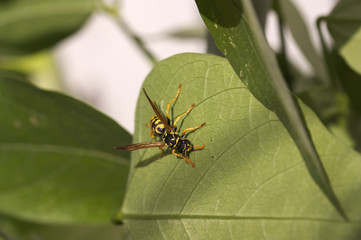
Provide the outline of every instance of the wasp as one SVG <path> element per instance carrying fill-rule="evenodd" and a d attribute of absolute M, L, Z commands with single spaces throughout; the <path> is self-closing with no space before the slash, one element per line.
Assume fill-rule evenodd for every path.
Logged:
<path fill-rule="evenodd" d="M 160 157 L 163 155 L 163 147 L 167 147 L 172 148 L 172 154 L 173 154 L 184 159 L 186 163 L 190 163 L 194 168 L 194 163 L 190 160 L 188 156 L 190 152 L 194 149 L 203 149 L 205 145 L 198 147 L 193 145 L 189 140 L 184 137 L 187 132 L 193 131 L 202 127 L 206 124 L 204 123 L 196 127 L 188 128 L 183 131 L 181 135 L 177 132 L 177 128 L 176 124 L 182 117 L 190 112 L 193 109 L 194 105 L 193 103 L 188 110 L 182 114 L 178 116 L 171 127 L 169 113 L 170 104 L 178 98 L 181 88 L 179 84 L 177 93 L 175 97 L 167 104 L 167 108 L 166 113 L 167 120 L 164 118 L 156 104 L 156 103 L 151 100 L 143 87 L 143 91 L 150 104 L 152 108 L 155 113 L 155 115 L 151 117 L 149 126 L 151 130 L 151 134 L 150 134 L 152 138 L 160 137 L 163 140 L 160 142 L 153 142 L 139 143 L 115 147 L 113 149 L 132 151 L 140 149 L 157 147 L 161 149 L 162 153 Z"/>

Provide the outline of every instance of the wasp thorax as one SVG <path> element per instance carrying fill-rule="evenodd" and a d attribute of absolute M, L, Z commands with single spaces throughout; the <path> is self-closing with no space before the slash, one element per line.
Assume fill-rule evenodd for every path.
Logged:
<path fill-rule="evenodd" d="M 180 138 L 178 133 L 174 131 L 168 132 L 169 131 L 165 131 L 163 135 L 163 140 L 167 146 L 172 147 L 176 147 L 178 145 Z"/>

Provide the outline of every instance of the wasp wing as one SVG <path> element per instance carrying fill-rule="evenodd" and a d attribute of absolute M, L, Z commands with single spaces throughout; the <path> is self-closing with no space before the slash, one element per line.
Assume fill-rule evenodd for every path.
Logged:
<path fill-rule="evenodd" d="M 160 111 L 156 105 L 155 102 L 152 102 L 145 90 L 143 87 L 143 90 L 149 102 L 157 116 L 164 125 L 168 131 L 172 131 L 172 129 L 170 125 L 169 125 L 167 121 L 166 122 Z"/>
<path fill-rule="evenodd" d="M 166 146 L 164 142 L 147 142 L 145 143 L 139 143 L 127 145 L 120 146 L 114 147 L 114 149 L 121 150 L 133 151 L 135 150 L 147 148 L 162 147 Z"/>

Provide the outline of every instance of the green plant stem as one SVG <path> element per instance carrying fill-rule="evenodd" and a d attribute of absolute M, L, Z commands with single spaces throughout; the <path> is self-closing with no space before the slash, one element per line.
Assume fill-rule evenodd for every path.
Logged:
<path fill-rule="evenodd" d="M 338 78 L 336 71 L 335 73 L 335 69 L 333 66 L 332 60 L 325 41 L 324 37 L 322 33 L 321 25 L 322 23 L 326 18 L 324 17 L 319 17 L 316 23 L 319 36 L 321 43 L 323 53 L 326 64 L 326 67 L 329 75 L 329 79 L 331 79 L 331 84 L 333 89 L 337 92 L 341 92 L 342 90 L 341 85 Z"/>
<path fill-rule="evenodd" d="M 284 23 L 282 15 L 280 11 L 281 11 L 278 0 L 277 0 L 275 1 L 274 2 L 274 10 L 276 11 L 277 15 L 278 22 L 279 28 L 279 32 L 281 43 L 281 53 L 284 59 L 286 59 L 286 48 L 284 32 Z"/>
<path fill-rule="evenodd" d="M 158 61 L 154 55 L 146 46 L 143 40 L 135 33 L 132 30 L 129 26 L 120 15 L 118 9 L 117 5 L 118 7 L 117 1 L 114 7 L 110 7 L 101 1 L 100 0 L 101 9 L 107 13 L 107 14 L 113 18 L 113 19 L 128 37 L 133 40 L 133 41 L 138 47 L 141 51 L 148 59 L 154 66 Z"/>
<path fill-rule="evenodd" d="M 283 64 L 283 73 L 285 78 L 288 83 L 288 84 L 292 84 L 292 76 L 289 69 L 289 66 L 286 55 L 286 46 L 284 30 L 284 26 L 285 26 L 283 18 L 281 13 L 282 9 L 280 7 L 279 0 L 277 0 L 273 2 L 273 7 L 277 15 L 278 22 L 279 28 L 279 32 L 281 43 L 280 56 L 279 56 L 281 64 Z"/>
<path fill-rule="evenodd" d="M 131 29 L 122 18 L 118 16 L 114 19 L 123 30 L 134 42 L 153 65 L 155 65 L 158 61 L 153 54 L 145 45 L 142 39 L 131 30 Z"/>
<path fill-rule="evenodd" d="M 319 17 L 316 23 L 319 36 L 321 42 L 322 48 L 323 53 L 326 64 L 327 71 L 329 75 L 329 79 L 331 79 L 331 87 L 335 94 L 337 102 L 338 118 L 338 123 L 346 129 L 347 129 L 347 118 L 349 114 L 349 99 L 347 95 L 344 91 L 340 81 L 340 78 L 337 72 L 332 60 L 331 55 L 327 47 L 322 31 L 321 25 L 323 21 L 327 20 L 327 17 Z"/>

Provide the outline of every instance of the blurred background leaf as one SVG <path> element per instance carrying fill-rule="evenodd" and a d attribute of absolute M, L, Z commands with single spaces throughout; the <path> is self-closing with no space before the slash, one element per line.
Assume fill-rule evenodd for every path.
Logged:
<path fill-rule="evenodd" d="M 113 225 L 98 225 L 94 224 L 90 225 L 81 225 L 77 224 L 71 225 L 62 225 L 40 224 L 18 220 L 1 216 L 0 219 L 0 234 L 2 234 L 5 240 L 79 240 L 125 240 L 130 238 L 123 226 Z"/>
<path fill-rule="evenodd" d="M 356 72 L 361 75 L 361 27 L 360 27 L 358 31 L 344 44 L 340 50 L 340 54 L 351 68 Z M 361 26 L 361 22 L 360 21 L 360 26 Z"/>
<path fill-rule="evenodd" d="M 191 38 L 204 39 L 206 35 L 207 29 L 203 27 L 205 26 L 188 26 L 190 27 L 186 27 L 172 31 L 167 32 L 166 35 L 167 37 L 171 37 L 181 39 L 187 39 Z"/>
<path fill-rule="evenodd" d="M 92 13 L 94 9 L 94 0 L 19 0 L 13 1 L 0 1 L 0 56 L 5 55 L 20 54 L 29 53 L 53 46 L 79 29 Z"/>
<path fill-rule="evenodd" d="M 299 9 L 295 6 L 293 2 L 289 0 L 276 0 L 273 2 L 276 12 L 280 14 L 285 26 L 279 26 L 282 27 L 288 27 L 295 41 L 302 52 L 310 64 L 310 65 L 313 70 L 314 74 L 318 76 L 319 83 L 328 84 L 329 81 L 323 59 L 319 52 L 316 49 L 310 35 L 309 30 L 307 26 Z M 285 31 L 285 29 L 282 30 Z"/>
<path fill-rule="evenodd" d="M 128 174 L 129 153 L 113 151 L 113 146 L 130 143 L 132 137 L 114 121 L 85 104 L 74 99 L 58 93 L 41 90 L 25 82 L 12 77 L 0 75 L 0 109 L 1 107 L 0 131 L 0 212 L 17 218 L 49 223 L 109 223 L 111 217 L 120 206 L 123 198 Z"/>
<path fill-rule="evenodd" d="M 361 26 L 361 1 L 357 0 L 342 0 L 337 2 L 338 3 L 327 17 L 324 17 L 327 23 L 327 27 L 335 42 L 336 48 L 339 49 L 350 39 Z"/>
<path fill-rule="evenodd" d="M 46 50 L 31 54 L 14 57 L 10 57 L 3 61 L 0 60 L 0 71 L 4 74 L 8 74 L 11 72 L 21 74 L 23 79 L 32 83 L 38 87 L 51 90 L 55 90 L 59 92 L 65 92 L 65 88 L 64 83 L 61 78 L 61 73 L 60 73 L 52 51 L 46 51 Z"/>

